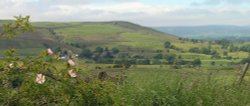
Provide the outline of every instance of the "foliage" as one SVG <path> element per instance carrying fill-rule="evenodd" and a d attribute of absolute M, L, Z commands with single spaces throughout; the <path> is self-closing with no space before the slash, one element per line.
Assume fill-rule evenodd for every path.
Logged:
<path fill-rule="evenodd" d="M 119 53 L 119 49 L 115 48 L 111 48 L 113 49 L 111 51 L 115 54 Z"/>
<path fill-rule="evenodd" d="M 101 47 L 96 47 L 95 51 L 98 53 L 101 53 L 105 50 Z"/>
<path fill-rule="evenodd" d="M 162 59 L 163 57 L 163 55 L 162 54 L 158 54 L 154 56 L 154 59 Z"/>
<path fill-rule="evenodd" d="M 16 19 L 15 23 L 4 24 L 3 26 L 3 30 L 0 34 L 0 37 L 4 37 L 8 39 L 10 39 L 14 37 L 16 35 L 20 33 L 22 33 L 28 31 L 32 31 L 32 27 L 29 21 L 30 16 L 29 18 L 29 16 L 24 17 L 20 16 L 15 16 L 14 18 Z"/>
<path fill-rule="evenodd" d="M 50 48 L 45 51 L 45 50 L 36 56 L 20 57 L 15 49 L 6 50 L 4 58 L 1 59 L 0 64 L 0 105 L 16 106 L 23 105 L 114 105 L 113 95 L 116 88 L 114 83 L 109 81 L 100 81 L 95 79 L 86 82 L 85 79 L 86 75 L 83 74 L 86 69 L 78 68 L 74 56 L 70 56 L 70 58 L 67 62 L 59 60 L 59 54 L 54 53 Z M 17 19 L 15 26 L 13 28 L 12 24 L 5 25 L 3 32 L 1 36 L 4 37 L 11 38 L 19 32 L 30 31 L 31 27 L 29 23 L 29 17 L 24 18 L 20 17 L 16 17 Z"/>
<path fill-rule="evenodd" d="M 82 49 L 81 54 L 80 52 L 79 57 L 84 58 L 92 58 L 90 57 L 94 54 L 89 50 L 91 49 Z"/>
<path fill-rule="evenodd" d="M 174 54 L 167 54 L 169 55 L 165 55 L 167 56 L 165 57 L 168 63 L 169 64 L 173 64 L 174 63 L 176 59 L 176 55 Z"/>
<path fill-rule="evenodd" d="M 200 67 L 202 63 L 200 59 L 194 59 L 192 63 L 193 66 L 196 67 Z"/>
<path fill-rule="evenodd" d="M 244 45 L 240 47 L 240 51 L 250 52 L 250 44 L 246 45 Z"/>
<path fill-rule="evenodd" d="M 158 68 L 153 68 L 157 70 L 147 69 L 134 69 L 129 72 L 128 77 L 128 83 L 125 83 L 125 86 L 120 86 L 120 92 L 116 94 L 118 98 L 117 99 L 118 104 L 130 105 L 139 106 L 180 106 L 227 106 L 247 106 L 250 102 L 249 81 L 240 86 L 235 83 L 236 78 L 233 70 L 221 70 L 218 72 L 213 71 L 215 70 L 210 70 L 206 72 L 202 71 L 196 71 L 192 69 L 187 69 L 177 70 L 165 68 L 162 69 Z"/>

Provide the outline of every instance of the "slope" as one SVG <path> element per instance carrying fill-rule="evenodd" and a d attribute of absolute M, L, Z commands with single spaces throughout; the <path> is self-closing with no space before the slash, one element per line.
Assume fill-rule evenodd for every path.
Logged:
<path fill-rule="evenodd" d="M 57 35 L 66 43 L 76 43 L 86 45 L 90 47 L 102 46 L 113 47 L 125 48 L 144 49 L 150 50 L 155 49 L 162 48 L 164 42 L 167 41 L 176 42 L 179 40 L 175 36 L 157 31 L 153 29 L 134 24 L 129 22 L 117 21 L 113 21 L 111 22 L 82 22 L 64 23 L 42 22 L 38 23 L 34 23 L 34 26 L 38 27 L 47 28 L 54 32 L 53 33 Z"/>

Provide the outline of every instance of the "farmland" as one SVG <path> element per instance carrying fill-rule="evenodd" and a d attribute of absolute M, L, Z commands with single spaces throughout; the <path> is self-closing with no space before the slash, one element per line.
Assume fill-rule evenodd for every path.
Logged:
<path fill-rule="evenodd" d="M 212 41 L 182 38 L 170 34 L 157 31 L 153 29 L 128 22 L 118 21 L 111 22 L 71 22 L 65 23 L 43 22 L 38 22 L 32 23 L 35 29 L 34 32 L 29 32 L 15 36 L 12 40 L 8 40 L 1 38 L 0 47 L 1 54 L 0 69 L 3 74 L 0 77 L 2 79 L 0 85 L 0 105 L 82 105 L 119 105 L 150 106 L 169 105 L 180 106 L 185 105 L 190 106 L 199 105 L 212 106 L 210 105 L 223 106 L 232 106 L 236 105 L 243 106 L 250 104 L 249 89 L 249 72 L 240 85 L 239 78 L 242 73 L 244 63 L 249 62 L 249 53 L 248 42 L 244 42 L 221 40 Z M 41 73 L 45 75 L 46 80 L 38 82 L 33 81 L 37 73 Z M 48 53 L 48 48 L 54 53 Z M 12 22 L 10 21 L 2 21 L 1 23 Z"/>

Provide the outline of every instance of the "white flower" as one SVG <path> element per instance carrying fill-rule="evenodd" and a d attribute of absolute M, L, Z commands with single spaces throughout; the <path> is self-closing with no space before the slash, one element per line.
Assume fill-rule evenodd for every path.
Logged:
<path fill-rule="evenodd" d="M 73 77 L 77 77 L 76 73 L 72 70 L 69 70 L 68 72 L 69 76 L 75 78 Z"/>
<path fill-rule="evenodd" d="M 75 62 L 71 59 L 70 60 L 69 58 L 68 63 L 70 66 L 75 66 Z"/>
<path fill-rule="evenodd" d="M 45 81 L 45 76 L 42 74 L 37 74 L 35 82 L 39 84 L 43 84 Z"/>
<path fill-rule="evenodd" d="M 14 68 L 14 64 L 12 63 L 10 63 L 9 66 L 9 68 Z"/>
<path fill-rule="evenodd" d="M 49 55 L 53 55 L 53 53 L 52 49 L 48 48 L 47 51 L 48 56 Z"/>

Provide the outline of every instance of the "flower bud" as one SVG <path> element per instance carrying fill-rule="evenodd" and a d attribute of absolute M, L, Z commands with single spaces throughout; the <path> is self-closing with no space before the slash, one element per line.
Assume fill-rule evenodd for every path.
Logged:
<path fill-rule="evenodd" d="M 45 76 L 42 74 L 37 74 L 35 82 L 39 84 L 43 84 L 45 81 Z"/>

